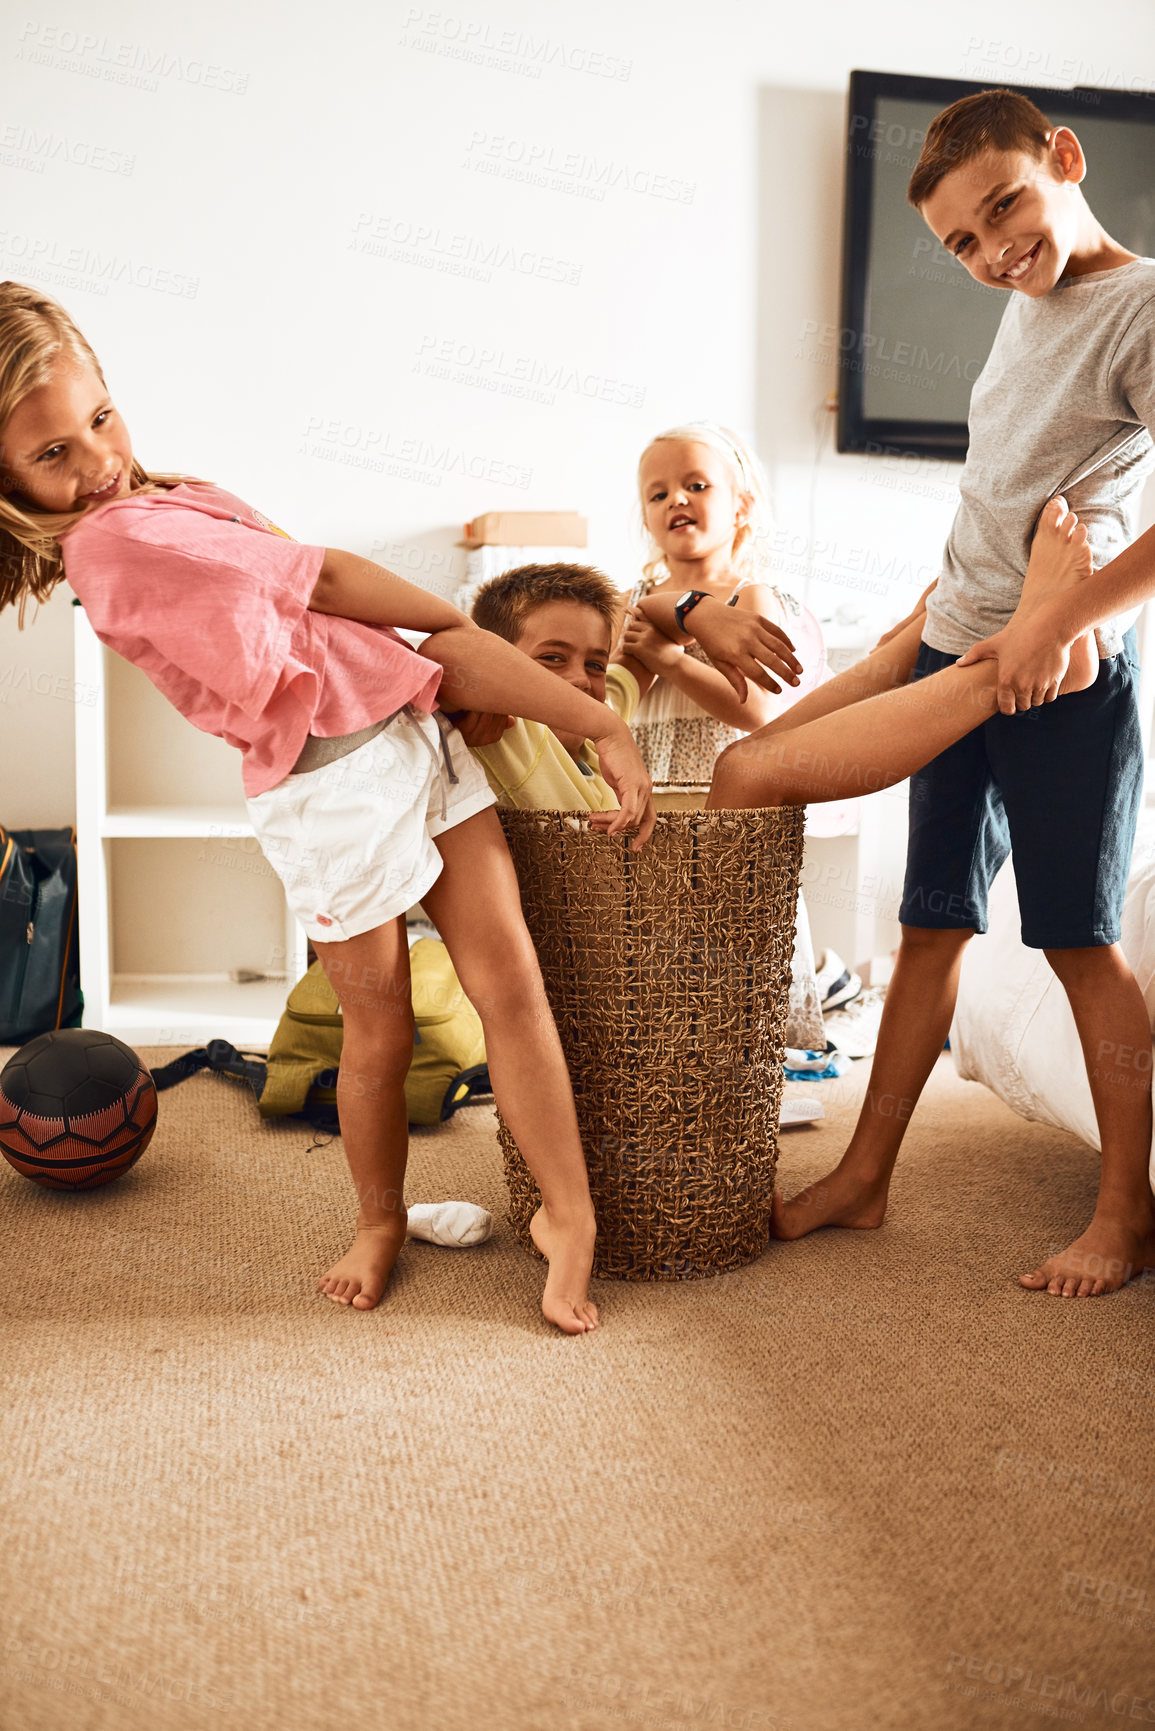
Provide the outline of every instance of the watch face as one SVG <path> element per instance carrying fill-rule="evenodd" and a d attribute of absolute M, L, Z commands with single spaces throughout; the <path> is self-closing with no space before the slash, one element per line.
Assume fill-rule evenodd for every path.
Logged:
<path fill-rule="evenodd" d="M 676 603 L 676 607 L 683 607 L 691 598 L 695 591 L 688 590 L 679 597 Z"/>

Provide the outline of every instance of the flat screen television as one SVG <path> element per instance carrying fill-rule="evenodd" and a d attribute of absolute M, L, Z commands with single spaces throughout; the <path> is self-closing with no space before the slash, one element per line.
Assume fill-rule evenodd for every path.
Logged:
<path fill-rule="evenodd" d="M 1010 292 L 977 284 L 958 261 L 943 250 L 905 196 L 930 120 L 951 102 L 994 84 L 854 70 L 851 75 L 847 118 L 841 320 L 837 343 L 839 363 L 838 451 L 964 459 L 967 447 L 967 419 L 971 388 L 986 358 Z M 1137 255 L 1155 256 L 1155 94 L 1084 87 L 1054 89 L 1016 85 L 1054 122 L 1073 129 L 1087 153 L 1088 171 L 1083 185 L 1092 209 L 1109 234 Z"/>

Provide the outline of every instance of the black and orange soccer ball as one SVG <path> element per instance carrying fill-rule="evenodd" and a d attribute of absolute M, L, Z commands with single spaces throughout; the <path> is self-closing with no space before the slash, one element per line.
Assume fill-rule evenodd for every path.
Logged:
<path fill-rule="evenodd" d="M 22 1047 L 0 1071 L 0 1151 L 11 1166 L 37 1184 L 53 1190 L 76 1191 L 102 1186 L 129 1169 L 146 1150 L 156 1125 L 157 1095 L 150 1073 L 127 1045 L 104 1032 L 86 1029 L 66 1029 L 43 1034 Z"/>

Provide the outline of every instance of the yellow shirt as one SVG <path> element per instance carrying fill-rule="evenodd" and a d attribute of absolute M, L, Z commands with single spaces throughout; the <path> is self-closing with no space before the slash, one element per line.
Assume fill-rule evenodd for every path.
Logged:
<path fill-rule="evenodd" d="M 495 745 L 470 748 L 483 769 L 500 805 L 520 809 L 589 810 L 615 810 L 619 804 L 612 790 L 601 775 L 597 755 L 589 741 L 583 742 L 577 762 L 543 723 L 519 718 Z M 626 668 L 612 664 L 606 674 L 606 703 L 628 724 L 636 711 L 640 697 L 636 680 Z"/>

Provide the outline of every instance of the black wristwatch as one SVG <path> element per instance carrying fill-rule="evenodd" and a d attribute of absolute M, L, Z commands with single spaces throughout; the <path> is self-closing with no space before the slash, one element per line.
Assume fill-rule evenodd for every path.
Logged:
<path fill-rule="evenodd" d="M 707 597 L 708 592 L 700 591 L 691 589 L 680 596 L 675 605 L 675 617 L 677 625 L 680 631 L 687 633 L 685 621 L 688 614 L 699 602 Z"/>

